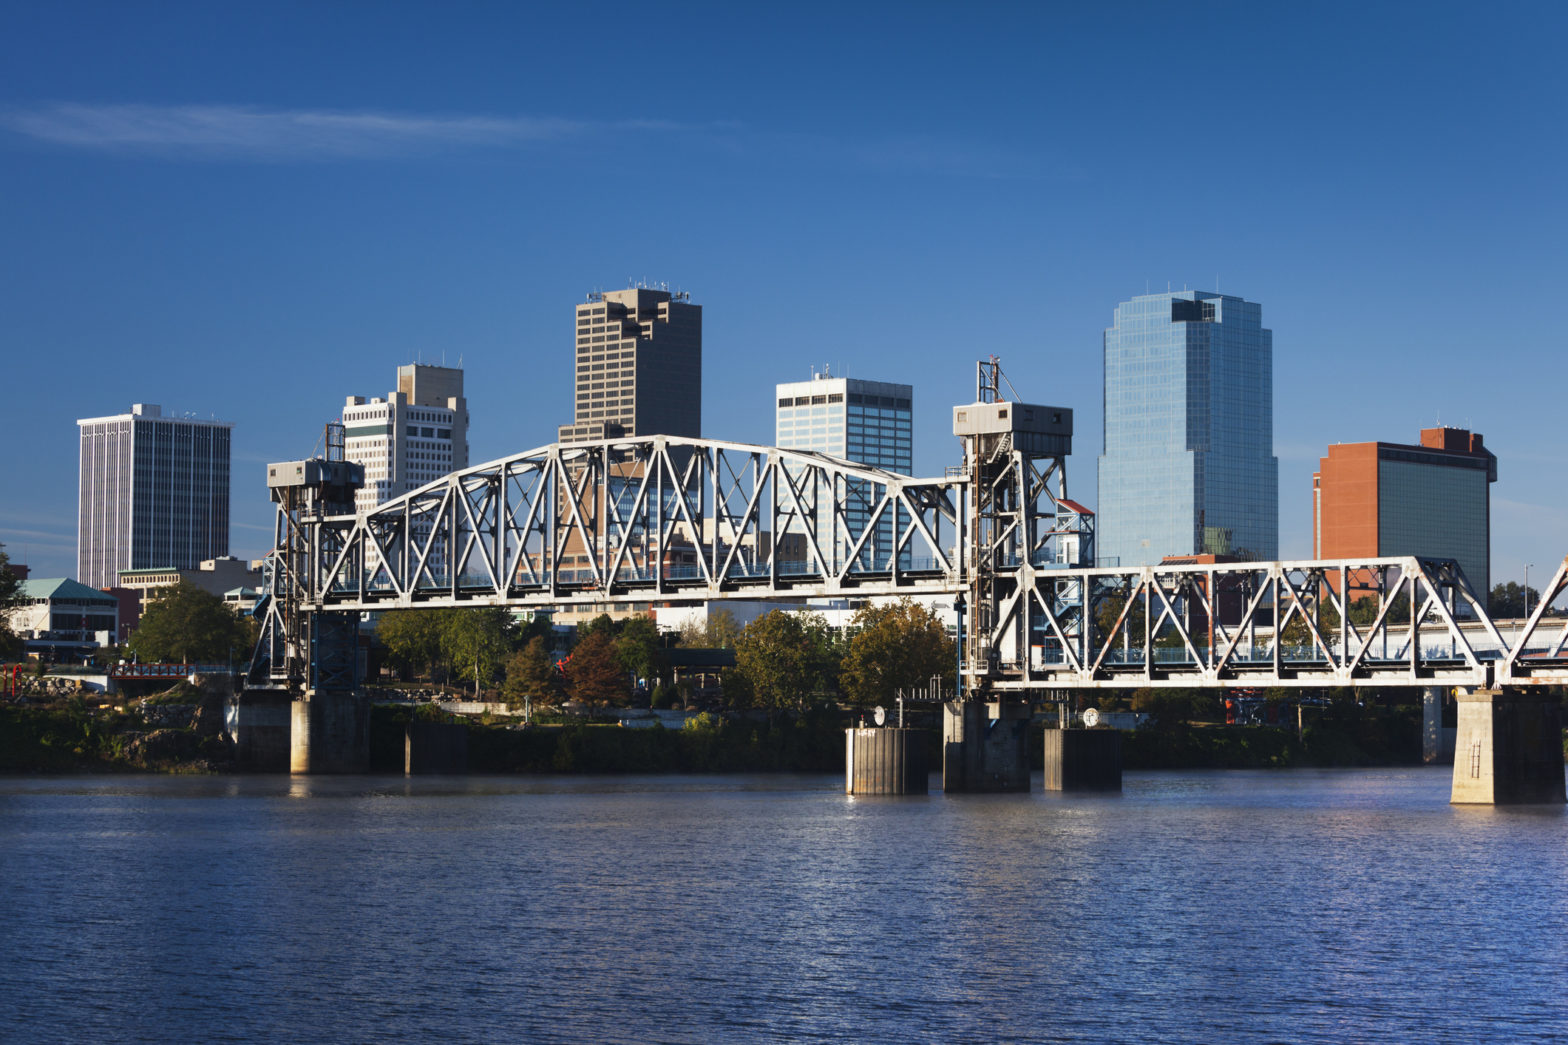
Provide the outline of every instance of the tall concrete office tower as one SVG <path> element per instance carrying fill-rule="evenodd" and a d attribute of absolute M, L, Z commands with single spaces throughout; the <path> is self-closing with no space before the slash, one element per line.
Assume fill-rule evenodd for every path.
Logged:
<path fill-rule="evenodd" d="M 205 561 L 229 555 L 231 423 L 185 417 L 164 417 L 158 404 L 134 404 L 129 414 L 79 420 L 78 581 L 95 588 L 113 587 L 119 570 L 159 568 L 190 569 Z"/>
<path fill-rule="evenodd" d="M 461 369 L 415 363 L 397 368 L 397 389 L 384 398 L 347 397 L 343 412 L 345 459 L 365 466 L 365 485 L 356 496 L 356 509 L 365 510 L 468 466 L 468 416 Z"/>
<path fill-rule="evenodd" d="M 1193 290 L 1135 297 L 1116 308 L 1113 325 L 1104 332 L 1104 452 L 1098 463 L 1098 560 L 1123 567 L 1155 564 L 1167 555 L 1234 554 L 1265 561 L 1278 558 L 1278 463 L 1272 447 L 1272 332 L 1261 326 L 1261 306 L 1233 296 Z"/>
<path fill-rule="evenodd" d="M 690 303 L 689 294 L 640 286 L 624 290 L 589 294 L 586 302 L 576 306 L 575 422 L 559 427 L 560 443 L 657 434 L 693 437 L 701 436 L 702 360 L 702 307 Z"/>
<path fill-rule="evenodd" d="M 781 448 L 817 451 L 863 464 L 904 474 L 912 472 L 912 385 L 813 374 L 810 381 L 777 384 L 776 389 L 776 445 Z M 877 525 L 876 548 L 891 548 L 894 537 L 892 519 L 886 519 Z M 855 506 L 852 499 L 846 514 L 851 532 L 858 532 L 867 520 L 868 512 Z M 866 564 L 880 560 L 875 551 Z"/>

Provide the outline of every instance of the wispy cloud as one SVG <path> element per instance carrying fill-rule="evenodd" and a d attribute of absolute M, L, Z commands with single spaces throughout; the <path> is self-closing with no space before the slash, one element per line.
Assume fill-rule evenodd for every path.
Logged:
<path fill-rule="evenodd" d="M 357 111 L 272 109 L 256 107 L 213 105 L 163 106 L 56 103 L 0 112 L 0 125 L 18 134 L 59 145 L 89 149 L 160 152 L 173 154 L 285 159 L 377 157 L 465 147 L 510 146 L 560 140 L 592 130 L 591 124 L 557 118 L 420 115 Z"/>
<path fill-rule="evenodd" d="M 275 108 L 218 104 L 173 106 L 58 102 L 0 109 L 0 130 L 69 149 L 146 154 L 175 158 L 285 162 L 427 155 L 461 149 L 506 149 L 604 145 L 637 135 L 656 137 L 666 147 L 683 152 L 696 150 L 774 165 L 782 161 L 819 167 L 985 179 L 1033 177 L 1052 169 L 1060 177 L 1076 173 L 1032 155 L 978 141 L 959 141 L 926 134 L 849 136 L 753 127 L 731 120 L 684 123 L 654 117 L 607 121 L 544 116 L 505 116 Z"/>

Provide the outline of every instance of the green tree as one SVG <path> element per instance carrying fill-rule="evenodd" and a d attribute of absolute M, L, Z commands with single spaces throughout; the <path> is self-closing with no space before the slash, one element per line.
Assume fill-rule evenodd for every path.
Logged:
<path fill-rule="evenodd" d="M 1282 632 L 1282 641 L 1285 646 L 1315 651 L 1318 647 L 1301 609 L 1297 608 L 1291 615 Z M 1308 612 L 1314 612 L 1318 632 L 1331 647 L 1335 646 L 1340 624 L 1339 613 L 1330 601 L 1318 601 L 1315 611 L 1309 608 Z M 1280 606 L 1282 615 L 1290 604 L 1282 599 Z"/>
<path fill-rule="evenodd" d="M 10 568 L 8 555 L 4 551 L 4 545 L 0 543 L 0 658 L 11 659 L 19 657 L 25 645 L 15 633 L 10 624 L 10 611 L 21 606 L 24 600 L 22 581 Z"/>
<path fill-rule="evenodd" d="M 1495 585 L 1488 596 L 1488 615 L 1495 619 L 1514 618 L 1524 618 L 1527 606 L 1531 611 L 1540 605 L 1540 594 L 1533 586 L 1527 589 L 1516 581 Z"/>
<path fill-rule="evenodd" d="M 523 703 L 525 696 L 541 700 L 555 693 L 557 676 L 553 666 L 553 657 L 544 637 L 536 635 L 528 640 L 524 648 L 513 653 L 506 661 L 503 693 L 508 703 L 514 707 Z"/>
<path fill-rule="evenodd" d="M 140 660 L 191 663 L 229 663 L 233 657 L 248 655 L 256 640 L 256 626 L 250 619 L 239 617 L 218 597 L 184 580 L 153 593 L 128 644 Z"/>
<path fill-rule="evenodd" d="M 903 598 L 896 603 L 863 607 L 855 616 L 843 659 L 840 683 L 848 700 L 862 706 L 893 703 L 898 689 L 925 686 L 932 676 L 940 676 L 951 686 L 957 651 L 940 620 L 927 607 Z"/>
<path fill-rule="evenodd" d="M 653 680 L 663 674 L 665 661 L 662 645 L 657 627 L 652 618 L 645 616 L 637 616 L 624 621 L 614 641 L 616 659 L 623 668 L 637 678 Z"/>
<path fill-rule="evenodd" d="M 511 650 L 511 636 L 515 623 L 509 611 L 500 607 L 450 609 L 444 611 L 440 623 L 441 647 L 460 678 L 473 678 L 476 700 L 482 683 L 492 681 L 503 660 Z"/>
<path fill-rule="evenodd" d="M 605 704 L 622 705 L 626 703 L 631 692 L 627 674 L 616 656 L 615 643 L 608 629 L 593 629 L 573 647 L 567 671 L 567 688 L 572 697 L 587 704 Z"/>
<path fill-rule="evenodd" d="M 389 662 L 402 671 L 417 676 L 429 675 L 443 660 L 443 611 L 430 609 L 410 609 L 387 612 L 380 617 L 376 629 L 377 638 L 387 647 Z"/>
<path fill-rule="evenodd" d="M 755 619 L 739 635 L 735 643 L 736 672 L 743 677 L 756 702 L 766 708 L 803 710 L 811 695 L 831 685 L 836 674 L 836 659 L 829 627 L 820 615 L 775 610 Z"/>

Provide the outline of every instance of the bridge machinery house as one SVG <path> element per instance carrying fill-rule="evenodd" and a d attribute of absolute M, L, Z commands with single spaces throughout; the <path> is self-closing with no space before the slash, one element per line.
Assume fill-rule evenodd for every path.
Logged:
<path fill-rule="evenodd" d="M 10 628 L 24 641 L 28 654 L 54 660 L 84 660 L 101 647 L 114 644 L 118 631 L 119 600 L 113 595 L 87 586 L 68 578 L 25 579 L 21 586 L 22 604 L 8 612 Z"/>

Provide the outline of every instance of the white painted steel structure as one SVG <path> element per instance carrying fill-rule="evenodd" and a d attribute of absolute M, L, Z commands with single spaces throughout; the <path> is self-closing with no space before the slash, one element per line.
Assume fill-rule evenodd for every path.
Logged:
<path fill-rule="evenodd" d="M 972 613 L 963 651 L 966 696 L 1088 687 L 1377 685 L 1530 686 L 1568 684 L 1568 620 L 1545 616 L 1568 587 L 1566 560 L 1523 629 L 1506 641 L 1452 560 L 1403 558 L 1082 569 L 1059 563 L 1084 535 L 1062 530 L 1063 456 L 1021 451 L 1008 436 L 967 439 L 964 474 L 915 479 L 818 454 L 714 440 L 652 437 L 547 446 L 464 470 L 362 513 L 333 515 L 330 500 L 305 497 L 281 504 L 272 596 L 252 677 L 299 683 L 317 626 L 289 619 L 341 619 L 359 611 L 446 606 L 544 607 L 564 602 L 690 601 L 778 596 L 965 594 Z"/>

